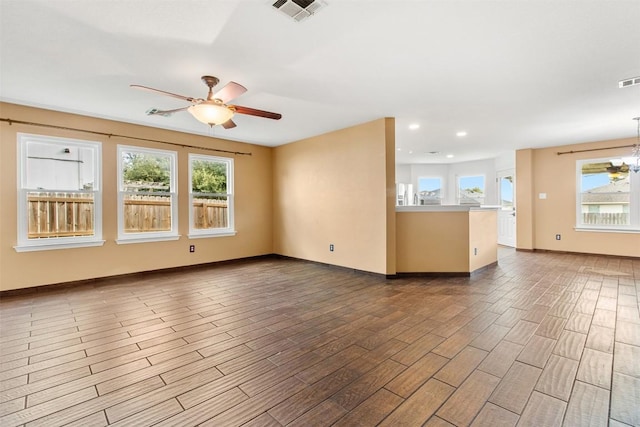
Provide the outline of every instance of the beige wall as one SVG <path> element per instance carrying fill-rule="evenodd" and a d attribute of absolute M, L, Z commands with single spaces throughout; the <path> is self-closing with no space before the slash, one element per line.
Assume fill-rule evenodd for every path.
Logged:
<path fill-rule="evenodd" d="M 184 266 L 273 253 L 272 216 L 272 148 L 264 147 L 93 118 L 7 104 L 0 104 L 1 117 L 17 120 L 37 122 L 96 131 L 234 151 L 251 152 L 251 156 L 233 155 L 114 137 L 109 138 L 91 134 L 24 125 L 0 123 L 0 290 L 6 290 L 173 267 Z M 17 183 L 16 132 L 49 135 L 102 142 L 103 177 L 103 237 L 106 241 L 103 247 L 98 247 L 17 253 L 13 248 L 17 241 L 16 227 L 17 221 Z M 178 151 L 179 231 L 180 239 L 176 241 L 116 245 L 115 240 L 117 235 L 116 176 L 116 144 L 132 145 Z M 188 239 L 188 180 L 187 157 L 189 152 L 231 157 L 235 158 L 236 222 L 237 236 L 231 237 Z M 189 244 L 196 245 L 196 253 L 188 253 Z"/>
<path fill-rule="evenodd" d="M 432 272 L 469 273 L 469 212 L 398 212 L 396 224 L 397 232 L 397 255 L 396 260 L 398 273 L 415 273 Z"/>
<path fill-rule="evenodd" d="M 469 262 L 469 271 L 473 272 L 483 267 L 497 262 L 497 211 L 493 210 L 489 211 L 469 211 L 469 248 L 468 252 Z"/>
<path fill-rule="evenodd" d="M 380 119 L 375 121 L 278 147 L 274 151 L 274 249 L 277 254 L 383 274 L 395 274 L 395 250 L 394 173 L 390 165 L 394 163 L 394 127 L 396 122 L 392 119 Z M 329 251 L 329 244 L 334 244 L 334 252 Z"/>
<path fill-rule="evenodd" d="M 529 149 L 516 151 L 516 199 L 515 203 L 516 211 L 516 249 L 531 250 L 534 248 L 533 241 L 534 237 L 533 233 L 534 219 L 534 198 L 533 159 L 533 150 Z"/>
<path fill-rule="evenodd" d="M 397 232 L 397 255 L 396 260 L 398 273 L 470 273 L 497 261 L 497 210 L 483 210 L 482 211 L 426 212 L 397 212 L 396 228 Z"/>
<path fill-rule="evenodd" d="M 640 257 L 640 234 L 636 233 L 576 231 L 576 161 L 582 159 L 629 156 L 630 148 L 624 148 L 558 155 L 557 152 L 573 151 L 630 145 L 636 141 L 631 138 L 533 150 L 521 150 L 516 153 L 518 172 L 516 179 L 518 238 L 517 247 L 523 249 L 534 249 Z M 527 203 L 531 203 L 532 215 L 527 215 Z M 525 167 L 530 163 L 531 173 L 525 173 Z M 539 193 L 546 193 L 546 199 L 539 199 Z M 561 234 L 561 241 L 555 239 L 555 234 Z"/>
<path fill-rule="evenodd" d="M 387 217 L 386 230 L 387 246 L 386 244 L 387 258 L 386 274 L 395 274 L 397 270 L 397 243 L 396 214 L 395 210 L 396 198 L 395 169 L 396 168 L 395 159 L 396 148 L 395 141 L 395 119 L 385 119 L 386 171 L 386 213 Z"/>

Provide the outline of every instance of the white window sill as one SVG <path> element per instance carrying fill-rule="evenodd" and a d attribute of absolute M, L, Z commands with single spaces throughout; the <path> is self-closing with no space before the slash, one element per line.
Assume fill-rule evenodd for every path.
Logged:
<path fill-rule="evenodd" d="M 220 237 L 225 237 L 234 236 L 238 233 L 234 230 L 230 230 L 232 231 L 216 232 L 189 234 L 188 237 L 190 239 L 211 238 Z"/>
<path fill-rule="evenodd" d="M 95 247 L 99 246 L 103 246 L 105 242 L 104 240 L 96 240 L 98 241 L 84 242 L 53 243 L 39 244 L 35 244 L 13 246 L 16 252 L 28 252 L 50 250 L 70 249 L 75 248 Z"/>
<path fill-rule="evenodd" d="M 179 239 L 181 235 L 173 235 L 171 236 L 141 237 L 121 238 L 116 240 L 117 245 L 126 244 L 147 243 L 151 242 L 170 241 L 174 241 Z"/>
<path fill-rule="evenodd" d="M 634 228 L 609 227 L 596 227 L 576 226 L 573 230 L 580 232 L 592 232 L 615 233 L 629 233 L 631 234 L 636 233 L 640 233 L 640 229 Z"/>

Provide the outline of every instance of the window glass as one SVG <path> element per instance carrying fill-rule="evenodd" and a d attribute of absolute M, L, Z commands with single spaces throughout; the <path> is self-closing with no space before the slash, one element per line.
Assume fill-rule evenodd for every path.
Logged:
<path fill-rule="evenodd" d="M 190 235 L 198 235 L 202 236 L 234 233 L 233 226 L 233 159 L 210 156 L 190 154 L 189 158 L 190 192 Z"/>
<path fill-rule="evenodd" d="M 442 184 L 442 179 L 438 177 L 420 177 L 418 184 L 418 196 L 420 205 L 440 205 L 443 197 Z"/>
<path fill-rule="evenodd" d="M 119 240 L 129 240 L 157 238 L 159 239 L 177 236 L 177 192 L 175 167 L 176 163 L 176 153 L 172 151 L 154 150 L 136 147 L 119 146 Z"/>
<path fill-rule="evenodd" d="M 101 145 L 97 142 L 24 134 L 18 134 L 19 195 L 18 212 L 18 243 L 17 250 L 33 250 L 38 247 L 52 249 L 101 242 L 101 213 L 100 160 Z"/>
<path fill-rule="evenodd" d="M 485 191 L 485 178 L 481 175 L 476 176 L 463 176 L 458 179 L 458 200 L 460 204 L 480 204 L 484 203 Z"/>
<path fill-rule="evenodd" d="M 500 188 L 499 187 L 500 201 L 500 205 L 503 210 L 513 210 L 514 206 L 514 187 L 513 178 L 512 174 L 507 176 L 501 176 L 499 180 Z"/>
<path fill-rule="evenodd" d="M 579 204 L 577 224 L 587 226 L 631 226 L 631 177 L 628 166 L 624 164 L 616 165 L 606 159 L 601 160 L 593 160 L 580 162 L 578 169 L 579 175 Z"/>

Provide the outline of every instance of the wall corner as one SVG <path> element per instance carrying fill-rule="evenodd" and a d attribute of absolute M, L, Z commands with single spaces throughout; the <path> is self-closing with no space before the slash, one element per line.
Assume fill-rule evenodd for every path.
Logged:
<path fill-rule="evenodd" d="M 387 209 L 386 232 L 386 239 L 387 243 L 386 252 L 386 275 L 395 275 L 397 271 L 396 260 L 397 253 L 396 240 L 396 215 L 395 208 L 396 198 L 395 177 L 396 173 L 395 168 L 395 154 L 396 150 L 395 145 L 395 118 L 385 118 L 385 147 L 386 181 L 386 205 Z"/>
<path fill-rule="evenodd" d="M 516 249 L 534 250 L 534 220 L 533 215 L 535 192 L 533 174 L 533 149 L 516 150 L 516 200 L 515 202 L 517 219 L 516 224 Z"/>

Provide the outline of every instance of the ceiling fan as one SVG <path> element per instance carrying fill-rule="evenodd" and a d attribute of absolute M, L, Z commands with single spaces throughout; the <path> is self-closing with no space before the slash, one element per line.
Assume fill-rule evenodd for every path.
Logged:
<path fill-rule="evenodd" d="M 231 81 L 214 94 L 212 88 L 218 84 L 219 79 L 212 76 L 202 76 L 201 79 L 209 89 L 207 99 L 189 97 L 145 86 L 133 84 L 129 87 L 151 91 L 187 101 L 192 104 L 189 106 L 168 110 L 161 110 L 156 108 L 152 108 L 146 111 L 146 115 L 158 115 L 167 117 L 176 112 L 186 110 L 201 122 L 212 126 L 217 125 L 221 125 L 226 129 L 237 127 L 232 118 L 236 113 L 278 120 L 282 117 L 281 114 L 235 105 L 227 105 L 227 103 L 241 95 L 248 90 L 244 86 Z"/>

